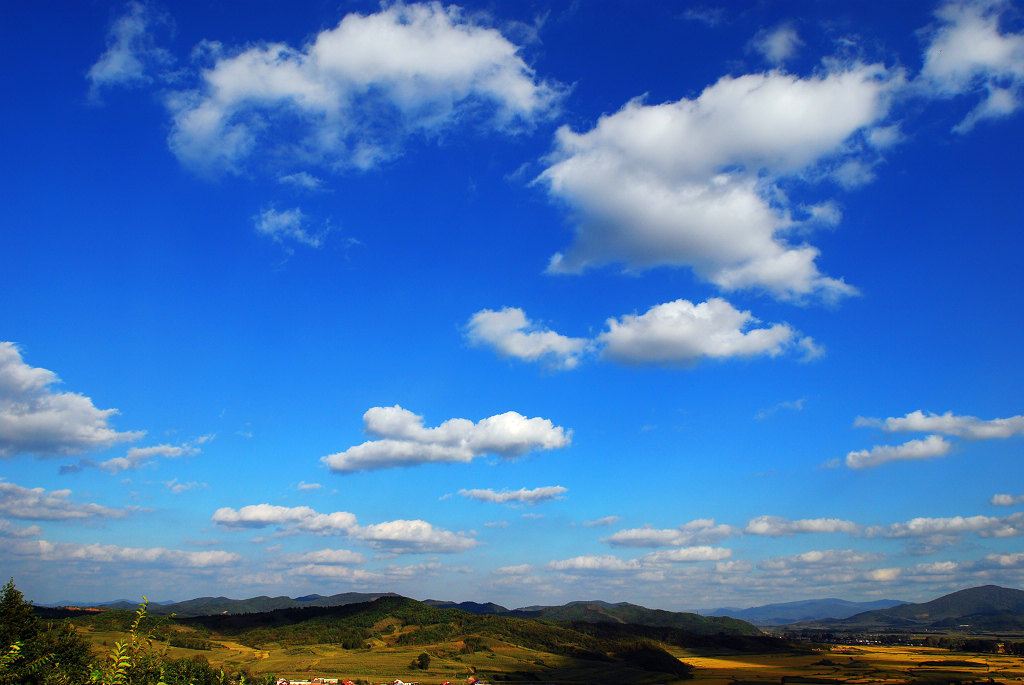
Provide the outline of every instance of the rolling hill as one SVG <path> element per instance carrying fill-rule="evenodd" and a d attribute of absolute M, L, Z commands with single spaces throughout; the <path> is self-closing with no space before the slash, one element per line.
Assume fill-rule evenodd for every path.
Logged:
<path fill-rule="evenodd" d="M 961 630 L 966 632 L 1005 631 L 1024 631 L 1024 591 L 992 585 L 987 585 L 958 591 L 924 603 L 906 604 L 885 609 L 864 612 L 839 621 L 817 621 L 803 625 L 838 630 L 874 630 L 883 629 L 906 630 L 919 629 L 938 630 Z"/>
<path fill-rule="evenodd" d="M 776 626 L 823 619 L 842 619 L 864 612 L 888 608 L 905 603 L 897 600 L 879 600 L 871 602 L 853 602 L 835 598 L 827 598 L 771 604 L 744 609 L 732 608 L 721 608 L 708 612 L 707 616 L 727 616 L 743 620 L 758 626 Z"/>
<path fill-rule="evenodd" d="M 532 607 L 506 612 L 504 616 L 566 622 L 629 624 L 680 629 L 696 634 L 716 634 L 751 635 L 760 634 L 759 630 L 748 622 L 729 617 L 709 617 L 693 613 L 658 610 L 627 603 L 612 604 L 598 601 L 574 602 L 559 606 Z"/>
<path fill-rule="evenodd" d="M 369 601 L 384 596 L 398 596 L 393 593 L 361 593 L 351 592 L 327 596 L 311 595 L 298 598 L 261 596 L 244 599 L 232 599 L 225 597 L 202 597 L 179 602 L 159 603 L 149 603 L 148 612 L 154 615 L 166 615 L 173 614 L 184 617 L 213 615 L 218 614 L 246 614 L 273 611 L 280 609 L 307 607 L 330 607 Z M 106 609 L 134 611 L 138 607 L 138 603 L 123 600 L 96 606 Z"/>

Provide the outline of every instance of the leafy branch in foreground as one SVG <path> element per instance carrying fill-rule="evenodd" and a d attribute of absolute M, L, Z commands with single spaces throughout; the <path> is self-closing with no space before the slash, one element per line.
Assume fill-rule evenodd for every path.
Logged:
<path fill-rule="evenodd" d="M 145 596 L 130 626 L 128 639 L 116 642 L 99 667 L 94 667 L 89 681 L 101 685 L 130 685 L 145 679 L 140 678 L 151 660 L 148 649 L 152 647 L 152 630 L 142 632 L 141 625 L 147 614 L 148 600 Z"/>

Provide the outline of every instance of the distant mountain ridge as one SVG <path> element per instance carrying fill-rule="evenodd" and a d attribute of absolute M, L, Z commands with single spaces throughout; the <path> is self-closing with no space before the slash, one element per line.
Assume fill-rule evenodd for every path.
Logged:
<path fill-rule="evenodd" d="M 817 622 L 827 627 L 843 630 L 886 629 L 933 629 L 937 630 L 966 629 L 973 631 L 1024 631 L 1024 590 L 987 585 L 958 591 L 924 603 L 902 605 L 886 609 L 864 612 L 839 621 Z"/>
<path fill-rule="evenodd" d="M 178 616 L 205 616 L 221 614 L 243 614 L 267 612 L 282 609 L 306 607 L 331 607 L 370 601 L 385 596 L 400 596 L 394 593 L 365 593 L 349 592 L 329 596 L 309 595 L 297 598 L 260 596 L 244 599 L 232 599 L 225 597 L 202 597 L 179 602 L 157 603 L 149 603 L 148 612 L 157 615 L 174 614 Z M 104 604 L 84 605 L 114 610 L 134 610 L 138 608 L 138 602 L 124 600 Z"/>
<path fill-rule="evenodd" d="M 651 609 L 624 602 L 614 604 L 597 600 L 572 602 L 558 606 L 534 606 L 511 610 L 495 603 L 455 602 L 427 599 L 420 603 L 438 609 L 456 609 L 480 616 L 490 615 L 508 618 L 539 619 L 562 622 L 603 623 L 681 629 L 696 634 L 713 634 L 754 635 L 761 633 L 756 627 L 745 621 L 730 617 L 706 617 L 698 614 Z M 406 599 L 394 593 L 343 593 L 325 597 L 317 594 L 295 598 L 262 596 L 239 600 L 222 597 L 204 597 L 178 602 L 148 605 L 150 613 L 160 615 L 174 614 L 179 617 L 235 616 L 285 612 L 296 609 L 341 607 L 369 602 L 384 597 Z M 139 604 L 125 601 L 119 601 L 95 606 L 109 610 L 135 610 Z"/>
<path fill-rule="evenodd" d="M 748 622 L 730 617 L 712 617 L 686 612 L 674 612 L 648 608 L 624 602 L 615 604 L 599 601 L 578 601 L 558 606 L 533 606 L 506 612 L 501 615 L 510 617 L 547 620 L 563 622 L 604 623 L 627 624 L 680 629 L 701 634 L 726 633 L 740 635 L 760 634 L 759 630 Z"/>
<path fill-rule="evenodd" d="M 772 604 L 740 610 L 727 608 L 717 609 L 706 615 L 650 609 L 625 602 L 611 603 L 598 600 L 576 601 L 556 606 L 534 605 L 511 610 L 494 603 L 460 602 L 428 600 L 419 604 L 437 609 L 456 609 L 479 616 L 534 619 L 577 624 L 631 625 L 680 630 L 702 635 L 729 634 L 741 636 L 759 634 L 756 625 L 797 626 L 805 629 L 846 631 L 932 629 L 937 630 L 961 629 L 968 631 L 1024 631 L 1024 590 L 988 585 L 957 591 L 927 602 L 915 604 L 889 600 L 861 603 L 832 598 Z M 327 596 L 312 594 L 296 598 L 262 596 L 239 600 L 222 597 L 203 597 L 181 602 L 149 605 L 152 614 L 175 614 L 181 617 L 254 614 L 318 608 L 322 609 L 369 602 L 381 598 L 407 599 L 395 593 L 350 593 Z M 125 601 L 90 606 L 106 609 L 136 610 L 137 603 Z M 888 604 L 886 608 L 869 608 Z"/>
<path fill-rule="evenodd" d="M 843 619 L 863 612 L 889 608 L 904 604 L 902 600 L 879 600 L 868 602 L 854 602 L 836 598 L 826 598 L 769 604 L 745 609 L 729 607 L 720 608 L 707 612 L 706 616 L 727 616 L 743 620 L 759 626 L 776 626 L 825 619 Z"/>

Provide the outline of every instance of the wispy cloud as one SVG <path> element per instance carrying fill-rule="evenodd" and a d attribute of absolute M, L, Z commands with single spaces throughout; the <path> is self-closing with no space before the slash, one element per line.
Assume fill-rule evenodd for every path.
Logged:
<path fill-rule="evenodd" d="M 480 501 L 507 504 L 511 503 L 518 504 L 534 505 L 555 499 L 560 499 L 569 490 L 561 486 L 545 486 L 532 489 L 523 488 L 515 491 L 504 490 L 499 492 L 491 489 L 461 489 L 458 494 L 470 499 L 475 499 Z"/>
<path fill-rule="evenodd" d="M 114 509 L 94 503 L 76 502 L 70 499 L 72 491 L 67 489 L 48 491 L 42 488 L 26 488 L 0 479 L 0 515 L 16 519 L 47 520 L 94 519 L 124 518 L 129 514 L 124 510 Z"/>
<path fill-rule="evenodd" d="M 792 58 L 803 44 L 795 27 L 791 24 L 785 23 L 769 30 L 762 30 L 752 39 L 748 48 L 760 54 L 768 62 L 774 65 L 780 65 Z"/>
<path fill-rule="evenodd" d="M 861 469 L 874 467 L 893 461 L 918 460 L 946 456 L 953 446 L 939 435 L 932 435 L 922 439 L 909 441 L 900 445 L 892 446 L 885 445 L 863 450 L 853 451 L 847 454 L 845 460 L 847 467 L 855 469 Z"/>
<path fill-rule="evenodd" d="M 790 520 L 784 517 L 764 515 L 750 520 L 744 531 L 748 534 L 775 537 L 790 536 L 796 534 L 823 534 L 840 533 L 855 534 L 860 532 L 861 528 L 858 524 L 847 520 L 832 518 L 823 518 Z"/>
<path fill-rule="evenodd" d="M 266 504 L 244 506 L 237 510 L 226 506 L 215 511 L 212 520 L 224 528 L 238 530 L 276 527 L 285 535 L 303 534 L 344 536 L 373 548 L 395 554 L 459 553 L 478 547 L 480 543 L 468 534 L 449 531 L 421 520 L 397 520 L 363 526 L 359 525 L 354 514 L 346 512 L 319 513 L 307 506 L 289 507 Z"/>
<path fill-rule="evenodd" d="M 1021 107 L 1024 84 L 1024 33 L 1011 33 L 1002 31 L 1000 25 L 1013 6 L 1009 3 L 980 0 L 958 0 L 945 3 L 935 12 L 938 22 L 929 29 L 930 39 L 924 57 L 924 64 L 916 84 L 934 97 L 978 96 L 983 99 L 953 128 L 955 132 L 966 133 L 982 121 L 1009 116 Z"/>
<path fill-rule="evenodd" d="M 883 420 L 869 417 L 857 417 L 854 423 L 855 427 L 876 427 L 888 432 L 925 432 L 978 440 L 987 439 L 1009 438 L 1015 435 L 1024 435 L 1024 415 L 984 420 L 971 416 L 958 416 L 949 411 L 941 415 L 918 410 L 901 417 L 890 417 Z"/>
<path fill-rule="evenodd" d="M 714 519 L 698 519 L 671 529 L 657 529 L 646 527 L 619 531 L 601 541 L 617 547 L 680 547 L 704 543 L 715 543 L 740 533 L 740 530 L 725 524 L 716 524 Z"/>
<path fill-rule="evenodd" d="M 169 32 L 174 29 L 170 17 L 150 3 L 140 2 L 129 2 L 124 14 L 117 18 L 109 30 L 106 40 L 107 48 L 89 70 L 87 76 L 90 83 L 90 95 L 94 100 L 98 98 L 103 89 L 119 86 L 126 87 L 145 85 L 152 82 L 157 74 L 163 74 L 175 61 L 169 51 L 157 45 L 155 31 Z"/>
<path fill-rule="evenodd" d="M 1024 503 L 1024 495 L 1019 495 L 1015 496 L 1008 494 L 994 494 L 989 501 L 993 506 L 1012 506 L 1017 504 Z"/>
<path fill-rule="evenodd" d="M 582 525 L 586 527 L 604 527 L 613 525 L 621 520 L 621 516 L 611 515 L 605 517 L 583 522 Z"/>
<path fill-rule="evenodd" d="M 161 547 L 142 548 L 112 545 L 39 541 L 22 541 L 12 544 L 9 548 L 14 555 L 50 562 L 79 562 L 158 565 L 163 566 L 193 568 L 220 567 L 239 564 L 243 558 L 239 554 L 222 551 L 212 551 L 194 552 L 169 549 Z"/>
<path fill-rule="evenodd" d="M 279 211 L 271 207 L 263 210 L 254 219 L 254 223 L 257 233 L 270 237 L 275 241 L 282 244 L 298 243 L 315 248 L 321 247 L 329 231 L 328 225 L 315 234 L 307 229 L 308 219 L 299 207 Z"/>

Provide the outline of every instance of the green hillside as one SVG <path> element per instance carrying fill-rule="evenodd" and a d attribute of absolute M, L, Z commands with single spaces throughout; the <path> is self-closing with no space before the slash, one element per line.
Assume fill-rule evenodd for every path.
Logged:
<path fill-rule="evenodd" d="M 177 602 L 149 605 L 149 613 L 156 615 L 203 616 L 218 614 L 241 614 L 265 612 L 288 608 L 315 607 L 328 607 L 368 601 L 384 596 L 393 595 L 395 593 L 362 593 L 350 592 L 328 596 L 312 595 L 300 598 L 259 596 L 245 599 L 232 599 L 225 597 L 203 597 Z M 121 601 L 102 606 L 106 609 L 132 611 L 137 607 L 137 603 Z"/>
<path fill-rule="evenodd" d="M 924 603 L 906 604 L 886 609 L 864 612 L 843 620 L 814 622 L 808 625 L 838 630 L 899 629 L 959 630 L 968 632 L 1003 631 L 1024 631 L 1024 591 L 991 585 L 987 585 L 958 591 Z"/>
<path fill-rule="evenodd" d="M 544 619 L 554 621 L 566 621 L 596 623 L 614 623 L 664 627 L 683 629 L 695 634 L 710 634 L 757 635 L 762 631 L 745 621 L 728 617 L 709 617 L 691 613 L 649 609 L 641 606 L 626 603 L 612 604 L 600 602 L 575 602 L 560 606 L 540 607 L 529 610 L 518 610 L 504 615 L 525 618 Z"/>

